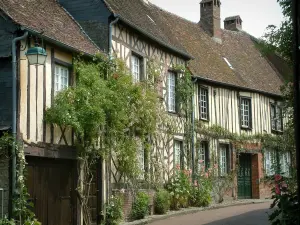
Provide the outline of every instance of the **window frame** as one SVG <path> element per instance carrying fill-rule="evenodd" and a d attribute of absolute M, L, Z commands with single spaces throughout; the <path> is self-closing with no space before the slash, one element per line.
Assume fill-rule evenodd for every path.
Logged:
<path fill-rule="evenodd" d="M 69 87 L 70 85 L 70 73 L 71 75 L 70 67 L 69 65 L 63 64 L 56 62 L 54 63 L 53 86 L 53 90 L 54 96 L 58 94 L 61 91 Z M 61 69 L 65 69 L 63 70 L 67 71 L 67 84 L 64 84 L 64 87 L 61 87 L 57 90 L 56 87 L 57 84 L 60 86 L 62 85 L 61 80 L 62 78 Z M 57 75 L 61 76 L 60 77 L 60 83 L 57 83 L 57 79 Z M 58 74 L 57 73 L 57 68 L 59 68 L 60 73 Z"/>
<path fill-rule="evenodd" d="M 199 119 L 205 121 L 209 121 L 209 92 L 208 88 L 201 85 L 199 85 L 198 88 L 199 88 L 198 93 L 198 97 L 199 113 Z M 201 91 L 205 91 L 204 92 L 206 95 L 206 103 L 205 101 L 206 107 L 206 118 L 202 117 L 202 95 Z"/>
<path fill-rule="evenodd" d="M 280 166 L 280 170 L 283 176 L 286 177 L 290 177 L 291 175 L 291 168 L 290 170 L 291 162 L 291 154 L 288 150 L 287 152 L 283 152 L 281 155 L 280 159 L 279 160 Z"/>
<path fill-rule="evenodd" d="M 184 169 L 184 163 L 183 146 L 183 140 L 175 139 L 173 139 L 173 165 L 175 169 L 177 165 L 179 165 L 181 170 Z M 179 144 L 179 163 L 177 162 L 176 157 L 178 157 L 178 155 L 176 151 L 176 143 Z"/>
<path fill-rule="evenodd" d="M 132 79 L 133 83 L 137 83 L 141 82 L 144 78 L 144 57 L 141 55 L 135 52 L 133 52 L 131 53 L 130 64 L 131 68 L 130 69 L 132 75 Z M 133 59 L 137 59 L 138 61 L 138 72 L 137 77 L 133 70 L 134 69 L 134 65 Z"/>
<path fill-rule="evenodd" d="M 178 103 L 176 91 L 177 82 L 177 78 L 178 74 L 174 71 L 170 70 L 168 70 L 167 75 L 167 111 L 170 113 L 177 113 L 178 111 Z M 172 95 L 174 100 L 173 99 L 172 109 L 170 106 L 170 85 L 170 75 L 174 76 L 174 85 L 172 85 L 173 89 L 173 91 Z"/>
<path fill-rule="evenodd" d="M 272 103 L 271 101 L 270 106 L 270 110 L 271 128 L 271 132 L 276 133 L 282 133 L 283 131 L 283 115 L 282 108 L 276 103 Z M 272 115 L 272 110 L 274 107 L 274 115 Z M 278 128 L 278 124 L 280 124 L 280 128 Z M 278 113 L 279 110 L 279 116 L 277 115 Z M 273 124 L 273 122 L 275 127 L 274 129 Z M 277 122 L 280 121 L 280 123 Z"/>
<path fill-rule="evenodd" d="M 201 169 L 199 161 L 201 160 L 204 160 L 205 172 L 209 167 L 210 158 L 209 151 L 209 142 L 207 141 L 200 141 L 199 145 L 197 147 L 197 160 L 198 170 L 200 173 Z M 200 151 L 203 151 L 203 153 L 200 153 Z M 203 158 L 201 156 L 202 154 Z"/>
<path fill-rule="evenodd" d="M 249 97 L 241 96 L 240 99 L 240 105 L 239 103 L 240 109 L 240 125 L 241 129 L 252 129 L 252 101 L 251 97 Z M 242 108 L 243 101 L 245 101 L 249 102 L 248 111 L 249 112 L 248 117 L 248 127 L 247 125 L 243 125 L 244 113 L 245 111 L 243 107 Z"/>
<path fill-rule="evenodd" d="M 230 145 L 226 143 L 220 143 L 219 145 L 218 154 L 219 152 L 219 157 L 218 161 L 219 165 L 219 176 L 222 177 L 228 174 L 231 168 L 230 167 L 230 153 L 231 155 L 230 149 Z M 222 171 L 223 169 L 221 168 L 222 160 L 221 150 L 222 152 L 225 148 L 225 157 L 222 158 L 225 159 L 225 169 L 223 173 Z M 223 150 L 222 148 L 223 146 Z"/>

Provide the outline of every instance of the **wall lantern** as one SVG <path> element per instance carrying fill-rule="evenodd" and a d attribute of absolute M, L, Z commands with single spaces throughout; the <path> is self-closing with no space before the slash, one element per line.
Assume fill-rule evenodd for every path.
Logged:
<path fill-rule="evenodd" d="M 28 60 L 30 65 L 44 65 L 46 60 L 47 54 L 45 49 L 41 47 L 35 46 L 36 47 L 29 48 L 25 54 Z"/>

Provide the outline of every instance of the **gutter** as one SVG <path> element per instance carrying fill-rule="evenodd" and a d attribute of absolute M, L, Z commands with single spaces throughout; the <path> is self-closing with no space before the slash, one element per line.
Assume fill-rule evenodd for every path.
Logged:
<path fill-rule="evenodd" d="M 195 93 L 194 88 L 194 84 L 197 82 L 198 78 L 194 78 L 196 79 L 192 81 L 193 85 L 193 89 L 192 102 L 192 147 L 191 145 L 192 149 L 192 170 L 193 176 L 192 176 L 194 180 L 195 166 L 195 131 L 194 133 L 195 125 L 195 110 L 194 97 Z"/>
<path fill-rule="evenodd" d="M 120 18 L 119 15 L 114 15 L 114 16 L 116 19 L 110 22 L 109 27 L 109 59 L 113 58 L 112 57 L 112 54 L 111 56 L 112 52 L 112 31 L 113 25 L 117 23 L 118 22 Z"/>
<path fill-rule="evenodd" d="M 236 85 L 225 83 L 217 81 L 216 81 L 199 76 L 194 75 L 192 78 L 197 78 L 199 80 L 205 81 L 209 83 L 218 85 L 223 87 L 227 87 L 241 90 L 242 91 L 256 92 L 264 95 L 278 98 L 282 98 L 283 97 L 279 94 L 275 94 L 264 91 L 263 91 L 256 89 L 249 88 Z"/>
<path fill-rule="evenodd" d="M 17 107 L 17 78 L 17 67 L 16 50 L 16 46 L 17 42 L 27 38 L 28 34 L 27 30 L 23 35 L 24 36 L 17 37 L 12 40 L 12 128 L 13 142 L 11 151 L 12 157 L 12 168 L 11 172 L 12 182 L 12 196 L 11 201 L 12 209 L 14 212 L 15 204 L 13 200 L 16 193 L 16 150 L 15 152 L 16 144 L 16 129 L 17 123 L 16 125 L 17 117 L 17 113 L 16 115 Z"/>

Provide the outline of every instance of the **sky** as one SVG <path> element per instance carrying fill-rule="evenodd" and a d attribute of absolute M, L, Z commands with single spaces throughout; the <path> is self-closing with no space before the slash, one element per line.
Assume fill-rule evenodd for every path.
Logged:
<path fill-rule="evenodd" d="M 282 12 L 280 7 L 276 0 L 221 0 L 221 25 L 223 29 L 223 22 L 225 18 L 231 16 L 240 15 L 243 22 L 243 30 L 256 37 L 261 37 L 264 33 L 268 25 L 274 25 L 279 26 L 283 18 Z M 199 4 L 200 0 L 149 0 L 154 4 L 168 11 L 176 14 L 189 20 L 194 22 L 198 22 L 200 18 L 200 6 Z"/>

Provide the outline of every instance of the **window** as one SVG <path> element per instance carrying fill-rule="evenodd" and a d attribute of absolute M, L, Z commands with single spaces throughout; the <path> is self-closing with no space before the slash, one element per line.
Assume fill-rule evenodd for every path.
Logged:
<path fill-rule="evenodd" d="M 271 109 L 270 107 L 271 115 L 271 130 L 274 131 L 282 131 L 283 129 L 282 114 L 282 110 L 279 106 L 272 103 L 271 104 Z"/>
<path fill-rule="evenodd" d="M 198 161 L 199 167 L 198 165 L 199 172 L 202 168 L 200 167 L 205 166 L 203 167 L 208 168 L 209 161 L 209 157 L 208 142 L 202 141 L 199 146 L 198 151 Z"/>
<path fill-rule="evenodd" d="M 59 65 L 55 65 L 55 76 L 54 80 L 55 88 L 54 86 L 55 93 L 56 93 L 68 87 L 69 85 L 69 71 L 67 67 L 64 67 Z"/>
<path fill-rule="evenodd" d="M 168 107 L 167 107 L 169 112 L 176 112 L 176 74 L 173 72 L 169 71 L 168 74 L 168 79 L 167 83 L 168 87 Z"/>
<path fill-rule="evenodd" d="M 136 83 L 141 81 L 142 79 L 142 64 L 143 58 L 136 55 L 137 54 L 132 54 L 131 59 L 131 69 L 133 78 L 133 82 Z"/>
<path fill-rule="evenodd" d="M 220 176 L 223 176 L 227 174 L 228 170 L 228 163 L 227 159 L 228 155 L 228 146 L 224 144 L 221 144 L 220 147 L 219 152 L 220 156 L 219 154 L 219 160 Z"/>
<path fill-rule="evenodd" d="M 251 114 L 251 99 L 247 98 L 241 98 L 240 113 L 241 111 L 241 127 L 244 128 L 251 128 L 251 119 L 252 121 Z"/>
<path fill-rule="evenodd" d="M 274 151 L 267 150 L 266 152 L 265 150 L 264 157 L 264 161 L 265 173 L 267 176 L 271 176 L 274 175 L 274 171 L 275 167 L 274 169 L 275 156 Z"/>
<path fill-rule="evenodd" d="M 175 167 L 180 166 L 181 169 L 183 167 L 182 156 L 182 141 L 174 140 L 174 165 L 177 166 Z"/>
<path fill-rule="evenodd" d="M 199 111 L 200 119 L 204 120 L 208 120 L 209 118 L 209 113 L 208 115 L 209 110 L 208 97 L 208 90 L 207 88 L 199 87 Z"/>
<path fill-rule="evenodd" d="M 284 152 L 280 157 L 281 174 L 286 177 L 289 177 L 290 176 L 290 172 L 291 160 L 290 152 Z"/>
<path fill-rule="evenodd" d="M 138 150 L 137 154 L 139 166 L 141 173 L 142 173 L 141 178 L 143 178 L 143 175 L 145 171 L 145 151 L 143 147 L 143 143 L 142 145 L 141 141 L 138 141 L 137 143 L 138 147 L 137 150 Z"/>

